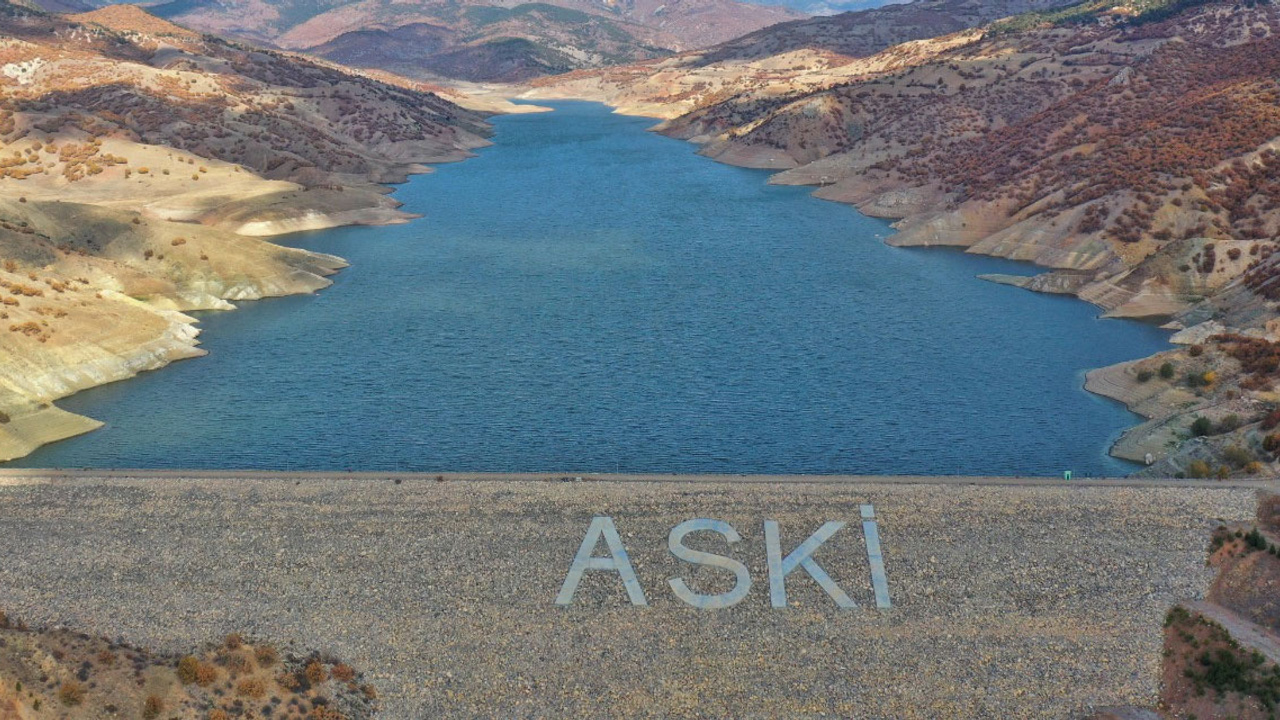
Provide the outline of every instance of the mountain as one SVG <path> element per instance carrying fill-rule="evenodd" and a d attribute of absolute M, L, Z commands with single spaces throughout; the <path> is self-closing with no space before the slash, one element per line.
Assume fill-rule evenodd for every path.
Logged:
<path fill-rule="evenodd" d="M 778 24 L 713 47 L 658 60 L 576 73 L 529 82 L 538 97 L 585 97 L 603 100 L 627 110 L 668 119 L 758 87 L 766 94 L 821 87 L 917 63 L 939 50 L 972 39 L 964 33 L 997 19 L 1069 5 L 1074 0 L 917 0 L 874 9 Z"/>
<path fill-rule="evenodd" d="M 898 2 L 907 2 L 911 0 L 755 0 L 761 4 L 785 6 L 815 16 L 832 15 L 847 12 L 853 12 L 871 9 Z"/>
<path fill-rule="evenodd" d="M 13 0 L 13 4 L 28 9 L 58 13 L 74 13 L 87 12 L 95 8 L 94 6 L 75 0 Z"/>
<path fill-rule="evenodd" d="M 0 460 L 24 455 L 42 443 L 94 429 L 98 423 L 57 409 L 51 402 L 70 393 L 200 353 L 190 310 L 231 309 L 231 301 L 319 290 L 343 263 L 339 258 L 271 244 L 264 236 L 344 224 L 402 222 L 408 218 L 378 183 L 403 180 L 410 173 L 427 171 L 420 163 L 463 160 L 490 132 L 483 117 L 427 91 L 417 83 L 381 74 L 378 79 L 284 53 L 262 51 L 201 35 L 130 6 L 114 6 L 79 15 L 56 16 L 0 1 L 0 341 Z"/>
<path fill-rule="evenodd" d="M 471 7 L 445 17 L 430 15 L 431 22 L 418 21 L 385 29 L 370 29 L 347 31 L 321 44 L 305 48 L 307 52 L 352 66 L 384 68 L 401 74 L 437 76 L 474 81 L 499 81 L 510 82 L 582 68 L 625 63 L 665 56 L 675 40 L 643 26 L 544 3 L 528 3 L 511 8 L 491 7 Z M 308 45 L 316 24 L 312 22 L 277 40 L 291 44 Z"/>
<path fill-rule="evenodd" d="M 879 8 L 793 22 L 769 28 L 734 39 L 704 54 L 703 62 L 755 59 L 774 56 L 797 50 L 823 50 L 849 57 L 864 57 L 903 42 L 936 37 L 983 25 L 994 20 L 1018 14 L 1056 8 L 1069 4 L 1073 0 L 918 0 L 908 3 L 886 5 Z"/>
<path fill-rule="evenodd" d="M 872 55 L 860 55 L 883 40 L 850 15 L 781 25 L 702 53 L 543 81 L 529 95 L 605 99 L 630 111 L 668 118 L 660 131 L 700 143 L 704 154 L 730 163 L 783 170 L 772 182 L 819 185 L 818 196 L 855 205 L 865 213 L 899 220 L 894 245 L 953 245 L 974 252 L 1028 261 L 1051 270 L 1033 278 L 991 278 L 1036 290 L 1073 294 L 1101 306 L 1109 316 L 1158 320 L 1177 330 L 1178 350 L 1090 374 L 1089 388 L 1120 399 L 1151 420 L 1122 437 L 1113 453 L 1140 461 L 1150 454 L 1155 474 L 1205 474 L 1280 469 L 1280 411 L 1280 254 L 1275 254 L 1280 216 L 1280 11 L 1272 2 L 1226 2 L 1219 0 L 1091 0 L 1000 20 L 980 28 L 896 45 Z M 936 4 L 892 8 L 915 18 Z"/>
<path fill-rule="evenodd" d="M 548 2 L 518 3 L 501 0 L 362 0 L 352 3 L 329 0 L 177 0 L 151 8 L 156 14 L 204 32 L 243 38 L 286 49 L 297 50 L 364 67 L 390 68 L 421 77 L 442 76 L 472 80 L 506 81 L 664 56 L 674 52 L 711 45 L 773 24 L 802 17 L 796 10 L 728 0 L 554 0 Z"/>

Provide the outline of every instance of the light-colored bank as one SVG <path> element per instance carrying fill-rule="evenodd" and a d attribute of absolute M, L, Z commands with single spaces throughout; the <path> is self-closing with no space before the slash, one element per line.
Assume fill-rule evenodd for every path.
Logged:
<path fill-rule="evenodd" d="M 32 623 L 54 623 L 176 651 L 236 630 L 294 646 L 331 650 L 363 670 L 381 690 L 387 718 L 699 717 L 1064 718 L 1093 706 L 1154 703 L 1157 691 L 1163 614 L 1177 600 L 1202 597 L 1212 574 L 1204 565 L 1209 531 L 1220 521 L 1246 520 L 1254 514 L 1258 485 L 1121 480 L 1080 483 L 1008 478 L 612 477 L 212 473 L 70 473 L 37 477 L 6 470 L 0 480 L 0 607 Z M 592 527 L 596 561 L 580 562 L 572 589 L 565 580 Z"/>

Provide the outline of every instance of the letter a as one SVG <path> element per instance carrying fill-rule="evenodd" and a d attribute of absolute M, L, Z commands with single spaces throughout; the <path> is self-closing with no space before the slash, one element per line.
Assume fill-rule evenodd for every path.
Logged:
<path fill-rule="evenodd" d="M 827 522 L 816 532 L 784 559 L 781 555 L 779 528 L 777 521 L 766 520 L 764 523 L 771 603 L 774 608 L 787 607 L 787 599 L 784 578 L 798 567 L 802 567 L 832 598 L 840 608 L 852 608 L 857 606 L 832 579 L 811 557 L 824 542 L 845 526 L 845 522 Z"/>
<path fill-rule="evenodd" d="M 561 589 L 554 604 L 565 606 L 570 605 L 585 570 L 610 570 L 618 572 L 622 579 L 632 605 L 646 606 L 647 602 L 633 568 L 612 519 L 606 516 L 598 516 L 593 518 L 585 537 L 575 557 Z M 610 557 L 593 557 L 593 553 L 600 539 L 602 535 L 610 553 Z"/>

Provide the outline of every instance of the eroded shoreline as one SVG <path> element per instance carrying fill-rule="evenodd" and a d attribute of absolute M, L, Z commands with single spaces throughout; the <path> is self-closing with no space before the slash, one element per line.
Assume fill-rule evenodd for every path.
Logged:
<path fill-rule="evenodd" d="M 186 311 L 234 310 L 231 300 L 252 300 L 318 292 L 331 284 L 327 277 L 348 265 L 336 256 L 277 246 L 268 239 L 298 232 L 356 225 L 386 225 L 407 222 L 417 216 L 395 209 L 398 203 L 366 190 L 365 206 L 332 211 L 322 210 L 323 199 L 314 206 L 299 205 L 283 218 L 273 197 L 264 197 L 258 207 L 241 201 L 238 211 L 250 217 L 267 210 L 278 217 L 248 221 L 230 231 L 219 233 L 224 240 L 234 233 L 255 255 L 272 254 L 285 261 L 256 270 L 260 260 L 247 258 L 247 266 L 228 269 L 237 276 L 233 282 L 209 283 L 197 294 L 185 292 L 147 304 L 118 291 L 107 291 L 105 297 L 122 302 L 125 316 L 138 318 L 117 325 L 109 335 L 92 337 L 72 348 L 67 357 L 55 360 L 23 358 L 19 348 L 9 348 L 4 362 L 10 369 L 24 366 L 0 384 L 0 412 L 6 420 L 0 427 L 0 462 L 25 456 L 41 446 L 101 428 L 102 422 L 59 409 L 54 403 L 79 391 L 135 377 L 142 372 L 159 369 L 177 360 L 200 357 L 198 321 Z M 179 224 L 159 231 L 170 239 L 196 232 Z M 410 168 L 415 174 L 428 171 L 419 166 Z"/>
<path fill-rule="evenodd" d="M 1133 366 L 1144 360 L 1150 362 L 1151 358 L 1139 358 L 1107 367 L 1088 369 L 1083 390 L 1123 405 L 1142 420 L 1129 427 L 1108 449 L 1108 455 L 1134 463 L 1144 463 L 1148 452 L 1159 458 L 1168 452 L 1168 442 L 1181 428 L 1170 427 L 1168 422 L 1177 402 L 1186 400 L 1180 397 L 1158 403 L 1132 401 L 1136 393 L 1148 401 L 1156 387 L 1136 388 Z M 569 89 L 550 87 L 519 93 L 518 97 L 534 100 L 569 100 L 599 103 L 622 115 L 649 118 L 658 123 L 650 130 L 684 140 L 705 150 L 714 142 L 707 137 L 687 137 L 667 132 L 669 122 L 679 116 L 670 104 L 618 103 L 609 91 L 584 92 L 571 85 Z M 1103 310 L 1102 317 L 1143 321 L 1151 321 L 1150 317 L 1134 317 L 1112 314 L 1113 309 L 1095 297 L 1087 297 L 1056 273 L 1048 272 L 1033 276 L 981 275 L 977 279 L 1041 293 L 1067 295 Z M 787 181 L 781 185 L 810 184 L 815 198 L 850 206 L 857 212 L 892 223 L 896 233 L 885 237 L 884 242 L 892 246 L 901 224 L 912 222 L 913 215 L 896 215 L 881 209 L 868 208 L 865 203 L 824 194 L 822 184 Z M 731 166 L 775 172 L 768 180 L 772 185 L 786 166 L 779 167 L 762 161 L 760 155 L 737 155 L 731 152 L 700 152 L 700 156 Z M 990 248 L 975 248 L 968 240 L 954 243 L 911 242 L 914 247 L 948 247 L 969 253 L 1002 259 L 1014 259 L 1033 267 L 1051 271 L 1056 269 L 1039 264 L 1033 259 L 1015 258 Z M 1150 477 L 1159 477 L 1161 472 L 1171 476 L 1177 467 L 1164 464 Z M 1144 473 L 1144 468 L 1137 468 L 1134 473 Z"/>

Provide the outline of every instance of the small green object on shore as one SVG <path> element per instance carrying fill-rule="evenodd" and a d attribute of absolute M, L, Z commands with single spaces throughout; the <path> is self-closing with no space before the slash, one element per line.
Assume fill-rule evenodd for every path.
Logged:
<path fill-rule="evenodd" d="M 1070 470 L 1068 470 L 1063 472 L 1063 479 L 1067 481 L 1072 480 L 1073 472 Z"/>

